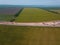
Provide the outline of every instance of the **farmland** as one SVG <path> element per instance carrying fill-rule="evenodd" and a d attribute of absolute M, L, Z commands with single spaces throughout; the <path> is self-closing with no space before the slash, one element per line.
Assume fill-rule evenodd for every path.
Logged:
<path fill-rule="evenodd" d="M 9 21 L 13 19 L 14 19 L 14 16 L 23 8 L 15 7 L 5 7 L 1 8 L 0 6 L 0 21 Z"/>
<path fill-rule="evenodd" d="M 53 13 L 47 11 L 42 9 L 36 8 L 24 8 L 24 9 L 21 13 L 16 19 L 15 21 L 18 22 L 38 22 L 51 21 L 56 20 L 60 20 L 60 15 Z"/>
<path fill-rule="evenodd" d="M 0 21 L 11 21 L 9 20 L 13 19 L 14 16 L 12 15 L 0 15 Z"/>
<path fill-rule="evenodd" d="M 50 11 L 57 12 L 59 14 L 60 14 L 60 10 L 52 10 L 54 9 L 50 10 Z"/>
<path fill-rule="evenodd" d="M 60 28 L 56 28 L 46 27 L 27 27 L 21 26 L 23 27 L 19 26 L 21 27 L 17 26 L 12 26 L 0 25 L 0 45 L 60 45 Z"/>
<path fill-rule="evenodd" d="M 60 45 L 60 28 L 58 27 L 52 27 L 54 28 L 50 27 L 40 27 L 34 26 L 36 27 L 28 26 L 15 26 L 11 25 L 13 26 L 4 25 L 0 25 L 0 45 Z M 20 22 L 18 23 L 23 22 L 42 22 L 49 21 L 60 20 L 60 15 L 58 14 L 53 13 L 43 9 L 37 8 L 24 8 L 25 9 L 21 10 L 23 8 L 18 7 L 12 7 L 8 8 L 6 7 L 4 8 L 0 8 L 0 21 L 9 21 L 13 19 L 16 19 L 15 22 Z M 12 25 L 14 23 L 13 21 Z M 16 16 L 18 17 L 15 17 Z"/>
<path fill-rule="evenodd" d="M 41 8 L 49 12 L 54 13 L 60 15 L 60 7 L 46 7 L 44 8 L 45 7 Z"/>
<path fill-rule="evenodd" d="M 16 15 L 14 14 L 18 13 L 18 11 L 22 8 L 14 7 L 9 7 L 11 8 L 5 7 L 7 8 L 0 8 L 0 14 L 11 15 Z"/>
<path fill-rule="evenodd" d="M 60 15 L 59 14 L 53 13 L 43 9 L 40 9 L 40 8 L 24 8 L 24 9 L 19 7 L 10 7 L 10 8 L 9 7 L 5 7 L 5 8 L 0 8 L 0 21 L 15 21 L 15 22 L 45 22 L 45 21 L 54 21 L 54 20 L 60 20 Z M 17 16 L 19 16 L 17 17 Z M 22 10 L 23 9 L 23 10 Z M 22 12 L 21 12 L 22 11 Z M 16 20 L 15 19 L 16 19 Z"/>

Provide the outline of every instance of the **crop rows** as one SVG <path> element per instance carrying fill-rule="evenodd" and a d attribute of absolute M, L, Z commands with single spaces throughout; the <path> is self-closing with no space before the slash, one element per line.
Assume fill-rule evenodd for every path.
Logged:
<path fill-rule="evenodd" d="M 13 15 L 17 13 L 18 13 L 18 10 L 19 12 L 21 8 L 15 7 L 16 8 L 11 7 L 9 8 L 0 8 L 0 14 L 4 15 L 2 14 L 7 15 Z"/>

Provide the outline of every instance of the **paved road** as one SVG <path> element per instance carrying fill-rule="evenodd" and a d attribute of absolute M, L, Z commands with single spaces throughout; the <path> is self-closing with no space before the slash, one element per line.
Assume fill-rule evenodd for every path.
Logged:
<path fill-rule="evenodd" d="M 13 22 L 0 22 L 1 25 L 10 25 L 21 26 L 42 26 L 46 27 L 44 26 L 48 27 L 46 26 L 51 27 L 60 27 L 60 21 L 52 21 L 50 22 L 40 22 L 34 23 L 36 22 L 29 23 L 25 23 Z"/>

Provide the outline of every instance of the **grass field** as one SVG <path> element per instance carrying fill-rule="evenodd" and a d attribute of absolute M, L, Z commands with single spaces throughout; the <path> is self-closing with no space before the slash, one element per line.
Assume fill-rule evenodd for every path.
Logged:
<path fill-rule="evenodd" d="M 8 26 L 0 25 L 0 45 L 60 45 L 60 28 L 56 28 L 46 27 L 22 27 L 12 26 Z"/>
<path fill-rule="evenodd" d="M 9 21 L 13 19 L 14 15 L 0 15 L 0 21 Z"/>
<path fill-rule="evenodd" d="M 56 20 L 60 20 L 60 15 L 53 13 L 47 11 L 42 9 L 36 8 L 24 8 L 20 15 L 17 17 L 15 21 L 18 22 L 38 22 L 43 21 L 41 22 L 45 21 L 49 21 Z"/>

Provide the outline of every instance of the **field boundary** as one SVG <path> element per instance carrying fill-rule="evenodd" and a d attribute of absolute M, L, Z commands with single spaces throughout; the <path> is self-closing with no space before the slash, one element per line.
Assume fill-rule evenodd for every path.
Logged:
<path fill-rule="evenodd" d="M 22 8 L 19 12 L 15 14 L 13 19 L 11 20 L 10 21 L 10 22 L 14 22 L 15 20 L 19 15 L 20 13 L 21 15 L 21 11 L 22 12 L 24 8 Z"/>

